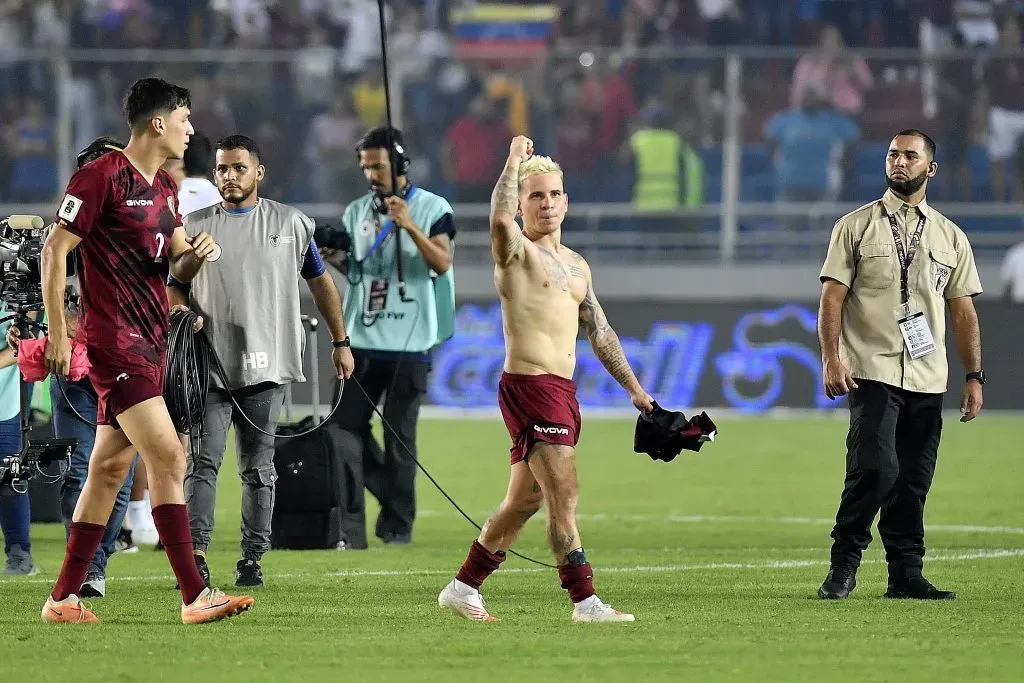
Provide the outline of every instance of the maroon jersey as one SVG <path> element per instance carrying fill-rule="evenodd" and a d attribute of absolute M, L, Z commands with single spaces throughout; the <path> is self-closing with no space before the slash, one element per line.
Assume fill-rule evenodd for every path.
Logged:
<path fill-rule="evenodd" d="M 182 222 L 176 206 L 177 185 L 162 168 L 150 184 L 122 153 L 114 151 L 80 168 L 72 177 L 56 217 L 71 232 L 83 240 L 76 249 L 83 309 L 78 335 L 90 347 L 114 348 L 134 352 L 159 363 L 166 350 L 168 323 L 168 304 L 165 287 L 169 268 L 169 251 L 173 232 Z"/>

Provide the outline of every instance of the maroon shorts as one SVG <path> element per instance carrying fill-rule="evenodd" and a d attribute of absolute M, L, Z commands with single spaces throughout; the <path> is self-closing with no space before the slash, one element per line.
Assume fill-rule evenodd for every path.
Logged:
<path fill-rule="evenodd" d="M 163 395 L 165 357 L 158 366 L 150 359 L 129 351 L 113 348 L 88 347 L 88 356 L 91 366 L 88 376 L 97 394 L 97 424 L 118 426 L 115 418 L 126 410 L 146 400 Z"/>
<path fill-rule="evenodd" d="M 534 375 L 510 374 L 503 372 L 498 387 L 498 399 L 499 407 L 512 440 L 511 464 L 524 460 L 533 444 L 538 441 L 559 445 L 575 446 L 578 442 L 581 425 L 581 417 L 576 395 L 576 385 L 574 381 L 552 374 Z"/>

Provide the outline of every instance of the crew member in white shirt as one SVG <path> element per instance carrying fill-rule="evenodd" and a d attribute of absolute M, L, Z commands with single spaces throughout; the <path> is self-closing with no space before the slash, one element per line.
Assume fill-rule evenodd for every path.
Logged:
<path fill-rule="evenodd" d="M 194 211 L 211 206 L 220 202 L 221 198 L 216 186 L 208 179 L 213 167 L 213 145 L 208 137 L 197 131 L 192 137 L 182 159 L 169 161 L 166 168 L 179 187 L 178 199 L 179 205 L 179 213 L 183 217 Z"/>

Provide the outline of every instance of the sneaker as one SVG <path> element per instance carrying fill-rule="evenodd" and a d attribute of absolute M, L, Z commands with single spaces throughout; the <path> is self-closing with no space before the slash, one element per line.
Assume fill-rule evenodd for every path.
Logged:
<path fill-rule="evenodd" d="M 634 615 L 619 611 L 604 603 L 596 595 L 575 604 L 572 616 L 572 621 L 577 623 L 620 622 L 635 622 Z"/>
<path fill-rule="evenodd" d="M 211 575 L 205 556 L 203 555 L 193 554 L 197 569 L 206 587 L 211 589 Z M 180 584 L 176 583 L 175 588 L 176 590 L 180 590 Z"/>
<path fill-rule="evenodd" d="M 61 601 L 55 601 L 49 596 L 41 611 L 42 621 L 50 623 L 101 623 L 99 619 L 84 605 L 78 596 L 72 595 Z"/>
<path fill-rule="evenodd" d="M 235 585 L 238 587 L 263 587 L 264 583 L 260 564 L 254 560 L 248 559 L 241 559 L 236 566 L 236 580 Z"/>
<path fill-rule="evenodd" d="M 254 603 L 254 599 L 250 596 L 230 596 L 217 589 L 207 588 L 190 605 L 182 605 L 181 616 L 183 624 L 197 624 L 214 622 L 237 615 L 249 610 Z"/>
<path fill-rule="evenodd" d="M 483 597 L 478 591 L 454 578 L 442 591 L 437 598 L 439 606 L 449 609 L 466 619 L 471 620 L 494 622 L 501 620 L 491 616 L 485 608 Z"/>
<path fill-rule="evenodd" d="M 80 592 L 82 598 L 103 598 L 105 595 L 105 576 L 95 571 L 90 571 L 87 575 Z"/>
<path fill-rule="evenodd" d="M 143 526 L 145 527 L 132 528 L 132 538 L 135 544 L 140 545 L 154 546 L 160 543 L 159 534 L 155 526 Z"/>
<path fill-rule="evenodd" d="M 11 546 L 7 554 L 5 569 L 3 573 L 6 575 L 34 575 L 38 573 L 38 569 L 35 565 L 30 552 L 24 549 L 19 545 L 16 544 Z"/>

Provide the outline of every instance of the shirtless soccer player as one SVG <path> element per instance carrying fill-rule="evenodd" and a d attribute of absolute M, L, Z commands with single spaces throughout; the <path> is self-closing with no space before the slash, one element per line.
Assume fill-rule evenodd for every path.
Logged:
<path fill-rule="evenodd" d="M 182 157 L 193 129 L 189 121 L 190 101 L 188 90 L 158 79 L 148 78 L 135 82 L 125 98 L 125 112 L 132 134 L 128 145 L 80 168 L 72 177 L 41 255 L 44 304 L 49 321 L 45 361 L 50 371 L 66 377 L 70 369 L 71 347 L 63 312 L 67 254 L 76 250 L 84 311 L 77 335 L 84 342 L 92 365 L 88 376 L 97 393 L 97 428 L 86 481 L 72 518 L 64 563 L 56 584 L 42 609 L 43 621 L 62 623 L 98 623 L 98 619 L 77 597 L 112 510 L 114 501 L 138 449 L 147 468 L 155 525 L 182 591 L 181 620 L 190 624 L 219 620 L 250 608 L 252 597 L 232 597 L 206 587 L 192 557 L 192 541 L 184 497 L 185 454 L 163 399 L 163 377 L 169 321 L 165 285 L 169 271 L 180 281 L 191 281 L 216 246 L 208 233 L 187 237 L 177 208 L 177 186 L 161 167 L 170 158 Z"/>
<path fill-rule="evenodd" d="M 590 269 L 584 258 L 561 244 L 561 227 L 568 205 L 560 167 L 548 157 L 533 156 L 533 141 L 521 136 L 512 139 L 509 158 L 491 197 L 490 227 L 496 284 L 502 307 L 506 356 L 497 399 L 512 440 L 510 481 L 505 499 L 486 524 L 455 579 L 442 590 L 437 602 L 469 620 L 494 621 L 486 610 L 479 589 L 484 580 L 497 569 L 527 521 L 546 503 L 548 540 L 563 587 L 574 604 L 572 619 L 577 622 L 633 622 L 635 616 L 614 610 L 595 595 L 591 566 L 586 560 L 575 518 L 578 495 L 575 455 L 581 421 L 573 377 L 577 336 L 582 327 L 604 367 L 629 393 L 635 408 L 647 412 L 653 408 L 651 396 L 639 385 L 594 293 Z M 520 230 L 514 218 L 522 214 L 524 228 Z"/>

